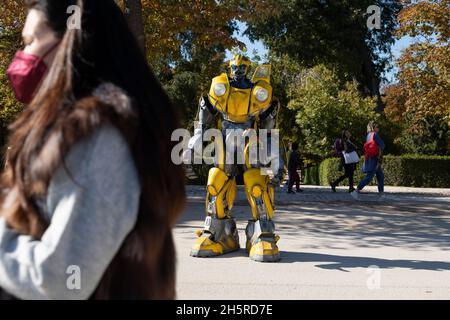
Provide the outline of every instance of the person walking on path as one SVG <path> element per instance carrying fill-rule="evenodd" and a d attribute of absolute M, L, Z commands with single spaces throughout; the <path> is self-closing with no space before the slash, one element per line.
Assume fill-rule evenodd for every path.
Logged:
<path fill-rule="evenodd" d="M 359 183 L 356 190 L 355 190 L 350 194 L 355 200 L 359 200 L 359 194 L 362 189 L 371 182 L 374 176 L 376 176 L 378 188 L 380 199 L 384 199 L 384 173 L 382 167 L 382 156 L 385 145 L 383 141 L 379 136 L 379 126 L 376 122 L 370 121 L 367 127 L 367 132 L 366 142 L 364 145 L 364 153 L 365 159 L 364 164 L 362 170 L 366 175 Z"/>
<path fill-rule="evenodd" d="M 300 155 L 298 151 L 298 143 L 294 142 L 292 144 L 292 150 L 289 156 L 288 165 L 288 193 L 292 194 L 295 193 L 292 189 L 295 183 L 296 187 L 296 191 L 301 193 L 300 184 L 300 179 L 299 175 L 297 171 L 301 164 L 301 160 Z"/>
<path fill-rule="evenodd" d="M 349 154 L 353 152 L 357 152 L 356 146 L 350 141 L 351 135 L 350 130 L 344 129 L 341 135 L 340 141 L 336 141 L 335 145 L 336 151 L 336 154 L 339 154 L 340 160 L 340 164 L 344 169 L 344 174 L 336 180 L 330 183 L 331 188 L 333 192 L 336 192 L 336 188 L 339 184 L 339 183 L 348 178 L 349 182 L 349 191 L 350 193 L 354 191 L 354 172 L 356 168 L 357 163 L 345 163 L 344 152 Z M 336 146 L 342 146 L 342 150 L 338 149 Z"/>
<path fill-rule="evenodd" d="M 342 139 L 342 137 L 338 137 L 335 141 L 334 146 L 335 151 L 334 156 L 341 159 L 341 160 L 343 159 L 344 145 Z M 343 167 L 343 161 L 340 161 L 339 164 L 338 171 L 342 171 Z"/>

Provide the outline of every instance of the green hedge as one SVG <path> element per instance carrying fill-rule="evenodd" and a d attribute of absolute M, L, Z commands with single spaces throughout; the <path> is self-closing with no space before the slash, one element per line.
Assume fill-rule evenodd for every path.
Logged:
<path fill-rule="evenodd" d="M 319 167 L 317 166 L 311 166 L 304 169 L 305 173 L 304 174 L 304 179 L 303 183 L 305 184 L 314 185 L 318 185 L 319 183 Z"/>
<path fill-rule="evenodd" d="M 400 156 L 384 156 L 383 168 L 385 175 L 385 184 L 393 186 L 425 187 L 450 188 L 450 157 L 438 156 L 406 155 Z M 336 179 L 343 174 L 343 171 L 338 171 L 339 162 L 339 158 L 330 158 L 324 160 L 317 166 L 307 168 L 305 174 L 305 184 L 328 185 L 332 181 Z M 361 170 L 363 158 L 358 165 L 355 174 L 355 183 L 359 182 L 364 175 Z M 342 184 L 347 184 L 349 180 L 345 180 Z M 376 183 L 375 178 L 372 184 Z"/>

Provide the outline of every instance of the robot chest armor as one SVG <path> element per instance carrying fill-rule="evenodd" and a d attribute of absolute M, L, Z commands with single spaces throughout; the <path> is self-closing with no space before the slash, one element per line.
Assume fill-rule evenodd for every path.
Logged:
<path fill-rule="evenodd" d="M 229 85 L 226 75 L 224 75 L 214 78 L 209 95 L 209 99 L 212 105 L 221 113 L 224 120 L 239 123 L 247 122 L 251 118 L 256 116 L 270 106 L 272 91 L 270 84 L 262 81 L 255 84 L 253 88 L 245 89 L 236 88 Z"/>
<path fill-rule="evenodd" d="M 226 116 L 233 118 L 245 118 L 255 110 L 250 110 L 251 104 L 251 97 L 252 89 L 241 89 L 230 87 L 230 91 L 224 112 Z"/>

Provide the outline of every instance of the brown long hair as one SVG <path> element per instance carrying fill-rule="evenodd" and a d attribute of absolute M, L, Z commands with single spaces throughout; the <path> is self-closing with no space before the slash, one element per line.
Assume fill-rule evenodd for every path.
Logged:
<path fill-rule="evenodd" d="M 184 205 L 184 175 L 181 167 L 174 165 L 170 157 L 173 144 L 170 139 L 171 133 L 178 125 L 176 113 L 163 89 L 154 76 L 127 25 L 122 13 L 113 0 L 24 0 L 28 7 L 42 10 L 48 23 L 61 40 L 54 62 L 30 105 L 10 127 L 8 164 L 0 182 L 0 202 L 11 201 L 12 205 L 0 211 L 11 228 L 40 240 L 50 222 L 40 213 L 35 201 L 37 197 L 45 195 L 52 176 L 58 167 L 64 164 L 64 157 L 75 143 L 106 122 L 112 123 L 123 133 L 130 147 L 139 174 L 141 185 L 141 196 L 137 224 L 106 271 L 93 297 L 102 299 L 113 298 L 155 298 L 170 299 L 175 297 L 175 254 L 171 230 Z M 102 101 L 92 95 L 92 91 L 104 82 L 110 83 L 124 91 L 131 101 L 129 110 Z M 68 16 L 67 7 L 74 4 L 78 5 L 82 13 L 82 29 L 67 29 L 66 24 Z"/>

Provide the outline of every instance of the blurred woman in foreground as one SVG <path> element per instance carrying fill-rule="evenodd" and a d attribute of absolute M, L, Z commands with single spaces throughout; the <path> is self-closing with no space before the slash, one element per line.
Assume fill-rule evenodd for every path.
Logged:
<path fill-rule="evenodd" d="M 184 204 L 184 176 L 181 168 L 173 164 L 170 158 L 172 145 L 170 137 L 177 124 L 176 117 L 168 98 L 155 78 L 128 27 L 122 13 L 113 0 L 26 0 L 28 14 L 23 33 L 25 48 L 17 53 L 7 73 L 17 97 L 29 105 L 10 128 L 8 164 L 0 182 L 0 287 L 11 296 L 22 299 L 169 299 L 175 298 L 175 253 L 171 230 Z M 81 13 L 81 28 L 67 28 L 67 10 L 70 5 L 77 5 Z"/>

